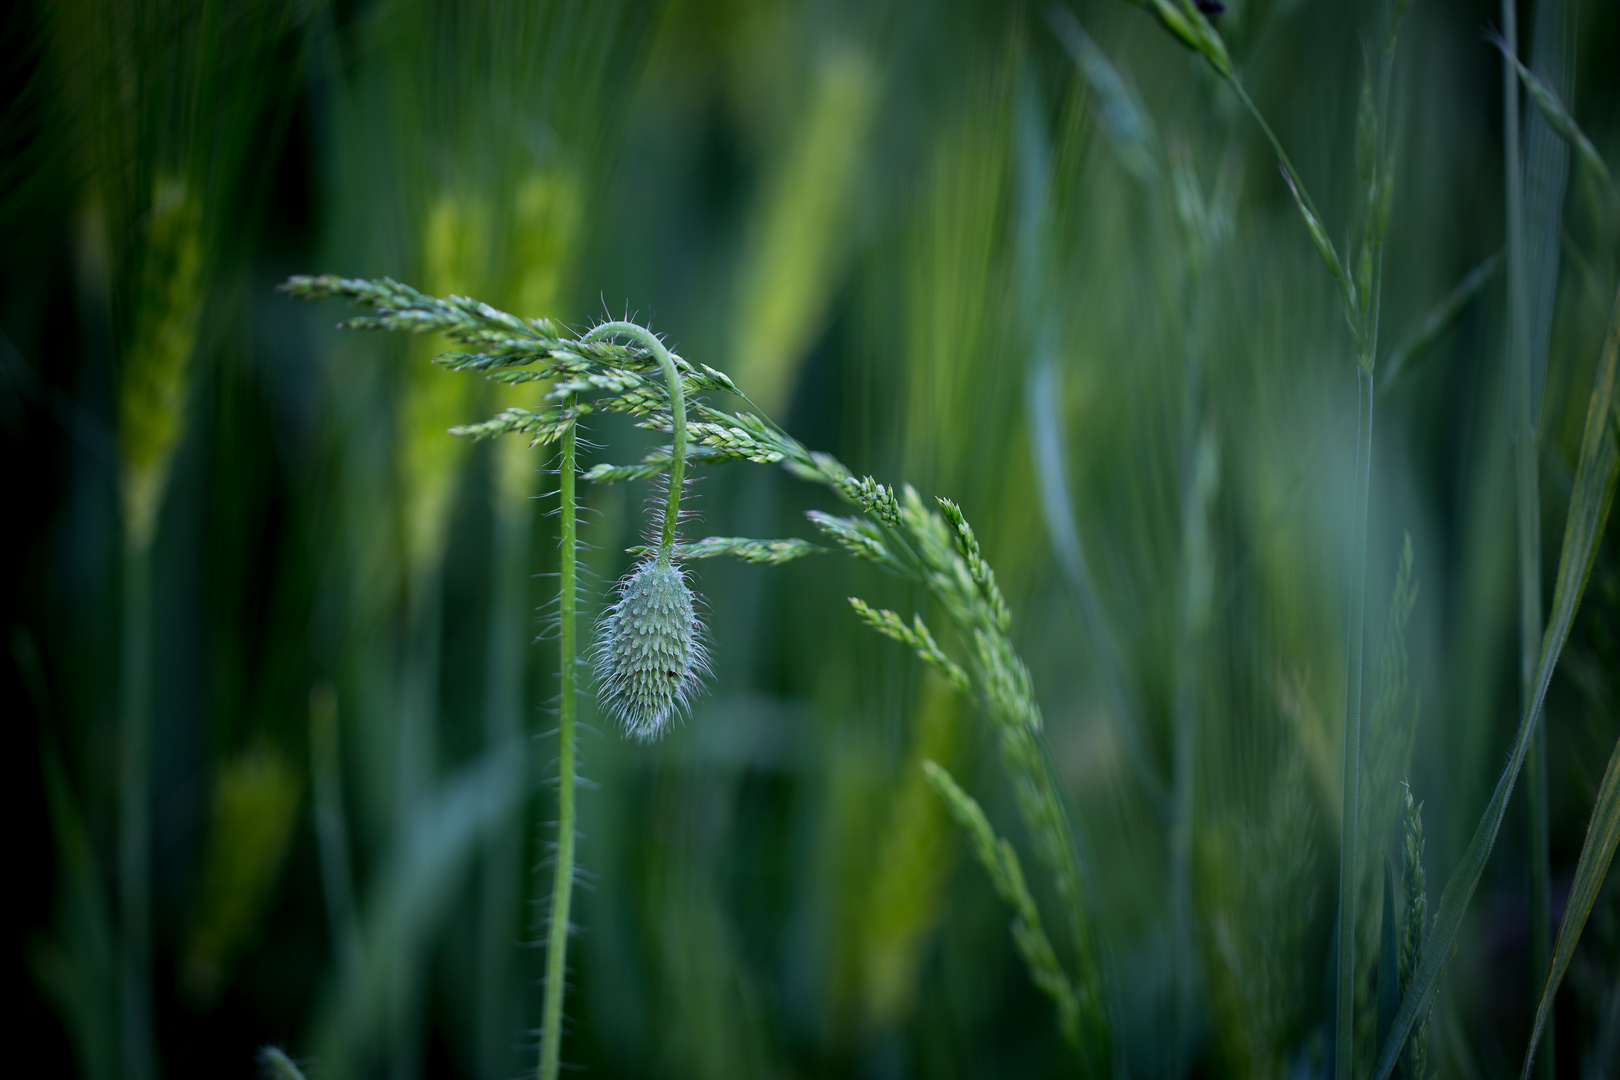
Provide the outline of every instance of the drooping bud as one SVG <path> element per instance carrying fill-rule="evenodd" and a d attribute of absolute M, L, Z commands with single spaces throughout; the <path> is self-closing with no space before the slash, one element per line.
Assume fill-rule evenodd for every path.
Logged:
<path fill-rule="evenodd" d="M 652 556 L 641 563 L 619 584 L 619 597 L 602 619 L 594 655 L 600 704 L 621 721 L 627 734 L 645 742 L 661 737 L 674 714 L 687 706 L 708 671 L 707 651 L 701 640 L 703 631 L 684 572 L 665 559 Z"/>

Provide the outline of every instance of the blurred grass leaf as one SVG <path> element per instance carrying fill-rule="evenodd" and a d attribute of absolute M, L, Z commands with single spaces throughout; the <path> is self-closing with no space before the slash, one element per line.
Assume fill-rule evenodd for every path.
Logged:
<path fill-rule="evenodd" d="M 294 767 L 277 751 L 263 746 L 254 748 L 222 766 L 215 785 L 212 819 L 201 870 L 198 902 L 182 976 L 190 995 L 206 1004 L 218 997 L 233 957 L 253 935 L 270 902 L 289 843 L 301 798 L 302 783 Z"/>
<path fill-rule="evenodd" d="M 1576 123 L 1556 93 L 1509 50 L 1505 41 L 1500 35 L 1492 33 L 1486 37 L 1514 66 L 1523 85 L 1537 108 L 1558 133 L 1574 148 L 1584 164 L 1594 172 L 1606 186 L 1613 183 L 1610 171 L 1593 144 Z"/>
<path fill-rule="evenodd" d="M 1535 1061 L 1537 1047 L 1555 995 L 1567 970 L 1588 917 L 1602 887 L 1620 837 L 1620 744 L 1616 745 L 1608 765 L 1596 799 L 1555 946 L 1551 968 L 1539 1003 L 1520 1079 L 1527 1080 Z"/>
<path fill-rule="evenodd" d="M 318 1039 L 323 1067 L 346 1073 L 349 1054 L 377 1050 L 375 1039 L 387 1029 L 386 1019 L 420 976 L 416 964 L 438 912 L 450 897 L 477 849 L 523 795 L 525 745 L 521 742 L 492 748 L 442 781 L 436 790 L 417 801 L 382 861 L 362 919 L 358 962 L 340 969 L 336 1001 L 318 1017 L 322 1029 Z"/>
<path fill-rule="evenodd" d="M 735 345 L 735 375 L 767 412 L 780 409 L 792 390 L 800 361 L 812 343 L 837 285 L 851 231 L 850 220 L 867 139 L 879 96 L 878 75 L 865 55 L 849 46 L 831 51 L 816 63 L 808 100 L 797 132 L 761 202 L 755 247 L 744 274 Z"/>
<path fill-rule="evenodd" d="M 113 1080 L 120 1075 L 118 1058 L 120 1021 L 116 938 L 105 889 L 85 822 L 55 751 L 46 750 L 43 763 L 59 877 L 56 892 L 56 929 L 51 935 L 34 938 L 27 945 L 27 960 L 36 978 L 56 1004 L 65 1021 L 84 1080 Z"/>
<path fill-rule="evenodd" d="M 1504 252 L 1499 250 L 1471 269 L 1450 293 L 1430 310 L 1419 325 L 1389 353 L 1381 366 L 1378 389 L 1381 396 L 1390 393 L 1403 377 L 1430 355 L 1430 348 L 1457 320 L 1465 308 L 1496 276 L 1502 266 Z"/>
<path fill-rule="evenodd" d="M 1614 405 L 1617 358 L 1620 354 L 1620 295 L 1617 291 L 1590 398 L 1579 461 L 1568 514 L 1550 618 L 1541 646 L 1534 687 L 1518 729 L 1512 753 L 1466 851 L 1442 894 L 1422 960 L 1381 1051 L 1375 1075 L 1378 1080 L 1389 1078 L 1421 1009 L 1436 986 L 1489 857 L 1538 722 L 1549 685 L 1597 553 L 1597 543 L 1611 507 L 1620 459 L 1610 425 Z"/>

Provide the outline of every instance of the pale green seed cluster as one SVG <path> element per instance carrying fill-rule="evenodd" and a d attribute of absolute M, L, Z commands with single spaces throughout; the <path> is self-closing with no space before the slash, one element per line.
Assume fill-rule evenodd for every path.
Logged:
<path fill-rule="evenodd" d="M 701 640 L 702 626 L 694 608 L 694 598 L 682 571 L 664 559 L 653 557 L 643 561 L 622 583 L 618 600 L 602 619 L 595 655 L 599 703 L 622 722 L 628 735 L 648 742 L 661 736 L 674 713 L 686 707 L 708 670 L 707 652 Z"/>

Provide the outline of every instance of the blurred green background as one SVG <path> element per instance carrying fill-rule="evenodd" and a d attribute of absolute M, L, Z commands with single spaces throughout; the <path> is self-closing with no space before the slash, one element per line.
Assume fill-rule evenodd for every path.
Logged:
<path fill-rule="evenodd" d="M 1095 0 L 1067 8 L 1126 88 L 1113 94 L 1051 9 L 1007 3 L 445 0 L 61 0 L 13 5 L 0 18 L 0 423 L 5 441 L 4 701 L 16 903 L 9 955 L 14 1044 L 36 1073 L 108 1078 L 248 1076 L 258 1046 L 276 1043 L 321 1075 L 516 1077 L 534 1069 L 553 776 L 555 490 L 549 454 L 444 435 L 525 396 L 428 365 L 441 341 L 337 334 L 340 305 L 300 306 L 272 292 L 292 272 L 389 277 L 577 325 L 627 312 L 734 379 L 794 435 L 868 473 L 959 501 L 1006 588 L 1094 887 L 1119 1068 L 1140 1076 L 1316 1076 L 1328 1071 L 1356 386 L 1351 336 L 1267 146 L 1226 89 L 1137 8 Z M 978 714 L 848 610 L 851 593 L 906 612 L 923 599 L 864 565 L 826 556 L 782 567 L 702 564 L 715 676 L 687 722 L 656 745 L 629 744 L 586 706 L 579 888 L 564 1059 L 592 1077 L 1064 1076 L 1073 1063 L 1007 935 L 1008 916 L 920 772 L 924 757 L 947 764 L 1020 846 L 1009 792 Z M 1402 778 L 1424 805 L 1431 906 L 1473 829 L 1508 747 L 1519 707 L 1516 554 L 1502 275 L 1496 274 L 1378 401 L 1368 571 L 1368 657 L 1379 657 L 1406 537 L 1417 584 L 1399 714 L 1416 735 L 1377 767 L 1369 842 L 1381 851 Z M 1482 0 L 1418 0 L 1403 27 L 1390 110 L 1397 183 L 1386 266 L 1383 340 L 1393 346 L 1504 240 L 1501 59 L 1480 34 L 1501 12 Z M 1589 178 L 1529 134 L 1537 343 L 1546 367 L 1540 469 L 1547 595 L 1616 270 L 1613 217 Z M 1377 55 L 1376 5 L 1233 0 L 1217 25 L 1338 238 L 1356 212 L 1355 120 L 1365 53 Z M 1514 805 L 1435 1007 L 1432 1057 L 1442 1076 L 1516 1075 L 1534 1006 L 1523 815 Z M 1620 536 L 1608 531 L 1547 706 L 1553 916 L 1561 910 L 1602 773 L 1620 734 Z M 1620 162 L 1620 6 L 1543 0 L 1518 9 L 1523 52 L 1563 64 L 1571 109 L 1612 168 Z M 1620 889 L 1609 876 L 1560 997 L 1555 1038 L 1561 1075 L 1620 1073 Z M 770 469 L 697 469 L 695 534 L 802 536 L 826 496 Z M 592 614 L 645 526 L 640 484 L 584 491 Z M 1193 731 L 1189 859 L 1177 864 L 1168 801 L 1179 730 Z M 581 463 L 634 460 L 648 438 L 625 423 L 601 422 Z M 119 732 L 130 709 L 148 709 L 149 741 L 133 756 Z"/>

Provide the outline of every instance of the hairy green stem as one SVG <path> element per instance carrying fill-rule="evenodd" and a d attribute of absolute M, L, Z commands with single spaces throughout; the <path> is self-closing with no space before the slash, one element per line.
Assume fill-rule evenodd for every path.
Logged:
<path fill-rule="evenodd" d="M 138 535 L 125 538 L 123 558 L 122 669 L 119 835 L 119 893 L 123 948 L 120 994 L 122 1001 L 122 1076 L 129 1080 L 146 1080 L 153 1074 L 150 1003 L 151 963 L 150 829 L 151 667 L 151 537 Z"/>
<path fill-rule="evenodd" d="M 1352 562 L 1354 575 L 1348 624 L 1344 725 L 1344 748 L 1335 1029 L 1335 1075 L 1338 1080 L 1349 1080 L 1353 1075 L 1354 1028 L 1356 887 L 1358 868 L 1358 829 L 1362 747 L 1361 731 L 1365 606 L 1366 551 L 1370 485 L 1372 426 L 1375 393 L 1371 364 L 1358 364 L 1358 407 Z"/>
<path fill-rule="evenodd" d="M 593 328 L 582 340 L 594 341 L 609 335 L 620 335 L 631 338 L 653 353 L 667 382 L 672 420 L 672 441 L 668 491 L 659 549 L 659 559 L 667 564 L 673 552 L 687 449 L 685 401 L 682 384 L 670 353 L 660 340 L 646 328 L 630 322 L 615 321 L 601 324 Z"/>
<path fill-rule="evenodd" d="M 559 470 L 560 523 L 561 541 L 559 575 L 560 664 L 558 817 L 557 848 L 548 938 L 543 1010 L 541 1054 L 538 1071 L 539 1080 L 556 1080 L 559 1066 L 562 1009 L 565 987 L 567 942 L 574 871 L 576 806 L 575 801 L 576 695 L 576 583 L 577 579 L 576 456 L 577 426 L 571 423 L 562 437 Z M 577 397 L 570 393 L 562 404 L 565 410 L 573 408 Z"/>
<path fill-rule="evenodd" d="M 1520 90 L 1515 58 L 1519 54 L 1514 0 L 1502 0 L 1504 156 L 1510 329 L 1509 370 L 1515 406 L 1513 415 L 1520 622 L 1521 710 L 1526 706 L 1533 691 L 1542 635 L 1542 604 L 1540 574 L 1539 480 L 1537 470 L 1537 432 L 1532 410 L 1531 333 L 1524 229 L 1523 162 L 1521 143 Z M 1546 724 L 1535 729 L 1527 755 L 1527 815 L 1530 906 L 1531 977 L 1538 993 L 1549 967 L 1550 878 L 1547 813 Z M 1550 1040 L 1540 1058 L 1541 1075 L 1550 1077 L 1553 1060 Z"/>

